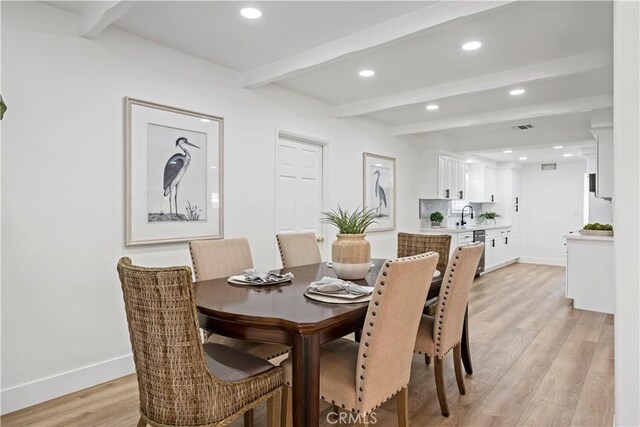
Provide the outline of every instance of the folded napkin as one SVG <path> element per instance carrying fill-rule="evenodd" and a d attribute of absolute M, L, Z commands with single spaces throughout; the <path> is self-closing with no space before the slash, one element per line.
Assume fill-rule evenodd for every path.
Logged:
<path fill-rule="evenodd" d="M 373 291 L 373 287 L 362 286 L 336 278 L 330 277 L 324 277 L 320 280 L 312 283 L 308 286 L 307 291 L 318 293 L 336 295 L 370 295 Z"/>
<path fill-rule="evenodd" d="M 270 272 L 265 272 L 261 273 L 254 269 L 248 269 L 243 272 L 245 280 L 249 282 L 257 283 L 261 283 L 280 282 L 284 280 L 290 280 L 294 278 L 293 273 L 289 272 L 285 274 L 281 274 Z"/>

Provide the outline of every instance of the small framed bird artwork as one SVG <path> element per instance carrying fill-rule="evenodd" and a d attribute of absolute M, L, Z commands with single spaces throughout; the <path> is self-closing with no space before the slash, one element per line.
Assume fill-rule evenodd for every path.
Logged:
<path fill-rule="evenodd" d="M 396 228 L 396 159 L 388 157 L 365 152 L 363 156 L 363 205 L 367 208 L 373 209 L 376 216 L 377 223 L 370 226 L 368 232 L 375 231 L 392 230 Z"/>
<path fill-rule="evenodd" d="M 223 238 L 223 184 L 222 180 L 223 118 L 125 97 L 126 135 L 125 139 L 126 151 L 126 246 L 133 246 L 177 242 L 200 239 Z"/>

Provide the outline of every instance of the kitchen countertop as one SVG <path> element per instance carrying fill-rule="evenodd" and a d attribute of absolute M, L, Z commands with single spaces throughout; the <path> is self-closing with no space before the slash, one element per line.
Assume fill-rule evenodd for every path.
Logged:
<path fill-rule="evenodd" d="M 601 236 L 587 235 L 583 235 L 579 233 L 571 233 L 573 234 L 568 234 L 563 236 L 563 238 L 568 239 L 582 240 L 603 241 L 613 241 L 615 237 L 611 236 Z"/>
<path fill-rule="evenodd" d="M 477 225 L 465 226 L 465 228 L 455 227 L 439 227 L 441 228 L 425 227 L 421 228 L 421 231 L 426 232 L 434 232 L 457 233 L 470 232 L 478 230 L 488 230 L 505 228 L 509 228 L 512 226 L 508 224 L 498 224 L 494 225 Z"/>

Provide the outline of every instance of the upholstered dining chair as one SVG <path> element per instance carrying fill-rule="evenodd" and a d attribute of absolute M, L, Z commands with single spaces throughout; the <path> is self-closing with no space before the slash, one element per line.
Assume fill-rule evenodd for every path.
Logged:
<path fill-rule="evenodd" d="M 400 426 L 408 426 L 408 386 L 410 375 L 413 349 L 418 326 L 426 297 L 438 259 L 438 253 L 429 253 L 416 256 L 386 261 L 379 273 L 368 308 L 361 341 L 357 342 L 342 338 L 323 345 L 320 350 L 320 393 L 322 400 L 350 411 L 361 425 L 367 425 L 369 414 L 392 397 L 398 396 L 398 422 Z M 289 357 L 279 365 L 284 368 L 286 384 L 283 397 L 283 424 L 288 424 L 290 412 L 292 376 L 292 363 Z"/>
<path fill-rule="evenodd" d="M 278 406 L 283 380 L 282 369 L 261 358 L 217 344 L 201 343 L 195 305 L 191 271 L 190 267 L 146 268 L 132 265 L 130 258 L 121 258 L 117 266 L 122 288 L 129 331 L 138 383 L 141 415 L 138 427 L 149 424 L 156 427 L 173 426 L 225 426 L 263 401 L 267 400 L 268 426 L 274 426 L 279 423 Z"/>
<path fill-rule="evenodd" d="M 448 417 L 449 412 L 445 389 L 444 390 L 443 359 L 453 349 L 454 367 L 458 388 L 461 395 L 466 393 L 461 364 L 461 341 L 464 319 L 469 296 L 480 258 L 484 249 L 484 243 L 477 242 L 471 244 L 458 246 L 454 252 L 444 275 L 435 316 L 422 315 L 415 345 L 415 352 L 434 358 L 434 367 L 437 393 L 442 414 Z"/>
<path fill-rule="evenodd" d="M 281 257 L 283 268 L 290 268 L 298 266 L 320 263 L 322 260 L 315 233 L 309 232 L 297 233 L 277 234 L 276 237 Z"/>
<path fill-rule="evenodd" d="M 245 270 L 253 267 L 253 263 L 249 243 L 246 238 L 231 238 L 233 239 L 200 240 L 188 242 L 196 280 L 208 280 L 227 277 L 234 275 L 240 275 Z M 211 334 L 206 337 L 206 342 L 222 344 L 267 359 L 271 359 L 287 353 L 289 349 L 286 345 L 256 342 L 232 338 L 216 334 Z"/>

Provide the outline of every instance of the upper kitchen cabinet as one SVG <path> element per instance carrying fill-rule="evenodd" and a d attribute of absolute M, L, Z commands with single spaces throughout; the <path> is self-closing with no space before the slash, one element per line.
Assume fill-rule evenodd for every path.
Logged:
<path fill-rule="evenodd" d="M 596 178 L 596 188 L 595 195 L 596 197 L 610 200 L 613 196 L 613 127 L 603 127 L 601 128 L 592 128 L 591 132 L 596 137 L 596 161 L 597 165 Z"/>
<path fill-rule="evenodd" d="M 497 188 L 497 174 L 496 169 L 485 164 L 475 164 L 469 166 L 468 173 L 468 188 L 469 192 L 468 197 L 469 202 L 480 203 L 494 203 L 498 201 Z"/>
<path fill-rule="evenodd" d="M 439 152 L 427 151 L 421 153 L 420 182 L 420 199 L 440 199 L 444 200 L 461 199 L 467 199 L 466 180 L 466 175 L 467 171 L 466 164 L 463 160 Z"/>

